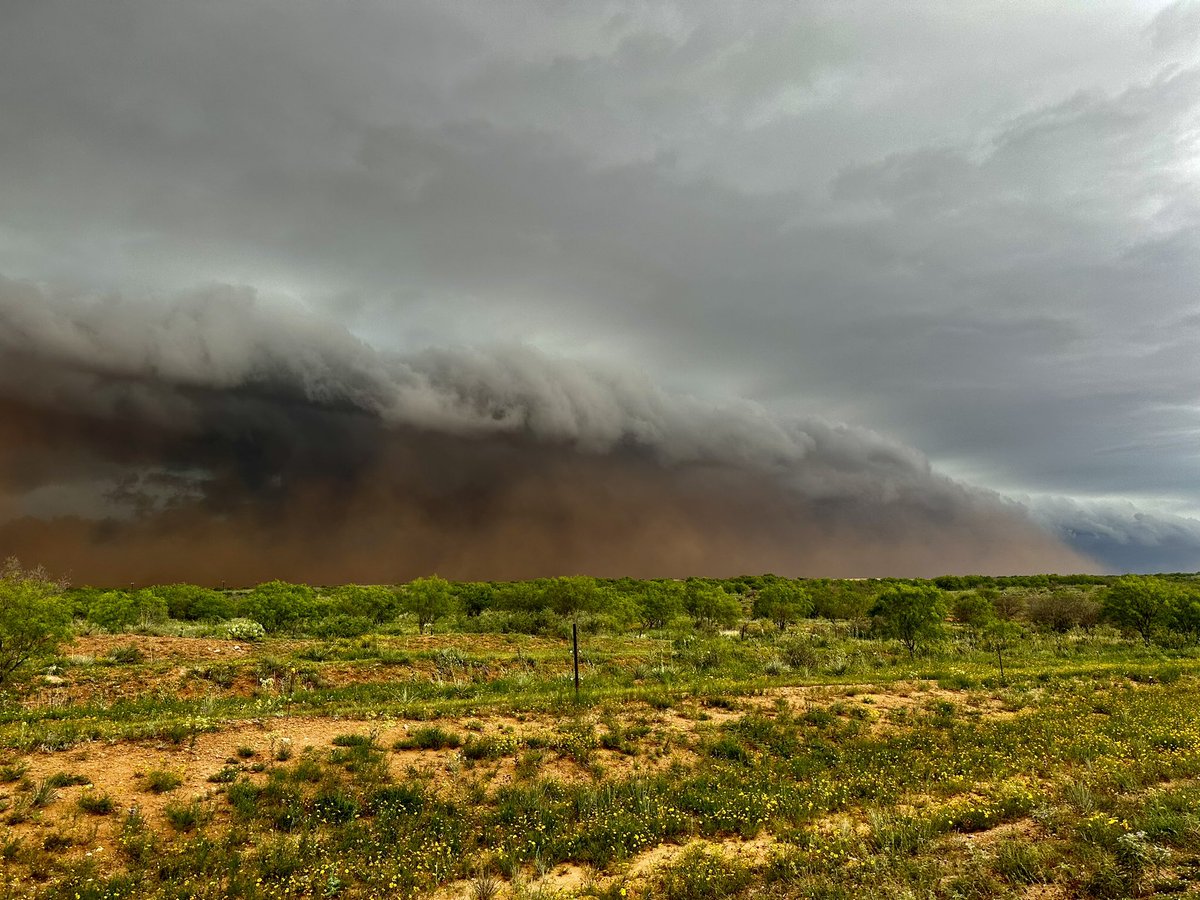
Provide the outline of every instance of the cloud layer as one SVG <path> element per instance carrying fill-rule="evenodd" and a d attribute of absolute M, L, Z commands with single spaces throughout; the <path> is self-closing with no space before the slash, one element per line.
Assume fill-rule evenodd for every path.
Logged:
<path fill-rule="evenodd" d="M 677 576 L 762 571 L 796 574 L 868 574 L 1080 568 L 1086 564 L 1041 532 L 1013 505 L 935 474 L 920 454 L 866 431 L 813 420 L 783 420 L 746 401 L 717 405 L 662 391 L 640 377 L 553 359 L 525 348 L 425 352 L 406 356 L 379 353 L 329 321 L 274 309 L 245 290 L 216 289 L 164 302 L 53 296 L 26 284 L 0 281 L 0 406 L 0 486 L 14 515 L 0 530 L 5 545 L 89 580 L 185 578 L 202 581 L 397 579 L 435 570 L 458 577 L 509 578 L 575 572 Z"/>

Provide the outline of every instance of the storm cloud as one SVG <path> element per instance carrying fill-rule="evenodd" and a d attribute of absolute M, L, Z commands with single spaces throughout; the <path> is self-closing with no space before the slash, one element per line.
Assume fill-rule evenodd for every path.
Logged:
<path fill-rule="evenodd" d="M 640 377 L 547 357 L 523 347 L 382 354 L 325 319 L 273 308 L 245 290 L 213 289 L 165 302 L 51 296 L 29 285 L 0 281 L 0 407 L 0 484 L 10 508 L 25 510 L 0 528 L 5 545 L 91 580 L 188 578 L 197 581 L 399 579 L 434 570 L 463 578 L 513 578 L 579 571 L 605 575 L 729 574 L 743 570 L 830 574 L 1045 569 L 1083 565 L 1082 559 L 1057 546 L 1014 506 L 936 475 L 918 453 L 869 432 L 814 420 L 784 420 L 747 401 L 719 405 L 662 391 Z"/>
<path fill-rule="evenodd" d="M 5 433 L 4 546 L 41 556 L 69 522 L 78 548 L 156 540 L 262 516 L 301 530 L 300 506 L 340 478 L 355 511 L 322 530 L 331 550 L 363 567 L 365 487 L 410 472 L 397 497 L 460 472 L 516 472 L 493 484 L 467 538 L 433 499 L 407 534 L 431 566 L 501 576 L 503 551 L 497 524 L 541 489 L 597 519 L 567 537 L 613 532 L 604 570 L 652 571 L 627 522 L 679 537 L 674 573 L 701 559 L 721 568 L 860 574 L 1012 567 L 1200 569 L 1200 368 L 1200 4 L 899 6 L 819 3 L 359 3 L 347 8 L 303 0 L 169 5 L 133 0 L 94 5 L 22 0 L 9 5 L 0 37 L 0 256 Z M 959 514 L 1017 536 L 1037 521 L 1087 558 L 980 554 L 899 522 Z M 653 489 L 677 518 L 648 519 L 616 499 Z M 787 496 L 787 512 L 742 517 L 730 497 Z M 548 543 L 532 554 L 574 571 L 602 559 Z M 695 486 L 713 468 L 736 480 L 719 501 Z M 230 526 L 230 561 L 258 545 Z M 286 543 L 310 567 L 315 544 Z M 873 544 L 871 559 L 834 549 Z M 512 459 L 482 461 L 503 446 Z"/>

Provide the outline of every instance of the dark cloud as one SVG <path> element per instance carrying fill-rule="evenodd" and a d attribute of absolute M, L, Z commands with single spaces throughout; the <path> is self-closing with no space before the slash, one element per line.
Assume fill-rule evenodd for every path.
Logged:
<path fill-rule="evenodd" d="M 210 387 L 256 384 L 258 369 L 390 424 L 396 401 L 471 379 L 471 394 L 448 407 L 461 418 L 475 398 L 529 396 L 539 416 L 562 411 L 544 384 L 586 371 L 640 371 L 678 397 L 754 397 L 776 413 L 876 429 L 928 454 L 936 468 L 1009 493 L 1128 499 L 1148 511 L 1200 516 L 1195 469 L 1200 233 L 1200 62 L 1195 3 L 1017 7 L 999 2 L 965 8 L 922 2 L 863 9 L 828 2 L 543 4 L 358 3 L 351 9 L 305 0 L 168 4 L 120 0 L 100 6 L 21 0 L 7 9 L 0 44 L 0 272 L 54 295 L 138 298 L 170 307 L 144 365 L 183 386 L 213 374 L 186 337 L 196 330 L 219 359 L 254 360 Z M 214 282 L 250 285 L 288 310 L 303 305 L 319 317 L 272 316 L 278 334 L 251 344 L 238 314 L 202 311 L 212 290 L 180 304 L 180 294 Z M 43 351 L 96 354 L 87 378 L 114 378 L 129 361 L 125 335 L 94 313 L 86 334 L 48 335 Z M 89 398 L 107 416 L 115 403 L 170 420 L 201 404 L 195 395 L 139 388 Z M 9 327 L 30 329 L 42 295 L 9 284 Z M 612 432 L 600 421 L 578 422 L 583 450 L 607 454 Z M 21 399 L 41 410 L 62 402 L 62 389 L 30 380 Z M 43 485 L 18 508 L 64 509 L 68 489 Z M 604 376 L 620 410 L 656 390 Z M 543 352 L 430 353 L 427 347 L 530 346 Z M 328 336 L 322 315 L 342 326 L 336 355 L 310 350 Z M 463 421 L 404 421 L 414 427 L 465 435 Z M 229 310 L 251 295 L 222 288 Z M 131 299 L 107 301 L 119 323 Z M 1200 567 L 1200 545 L 1175 557 Z M 1136 568 L 1133 550 L 1110 565 Z"/>
<path fill-rule="evenodd" d="M 919 454 L 871 433 L 815 420 L 784 421 L 747 402 L 718 405 L 662 392 L 640 378 L 559 361 L 525 349 L 432 351 L 405 357 L 380 354 L 326 320 L 280 314 L 245 291 L 211 290 L 168 303 L 50 296 L 24 284 L 0 284 L 0 485 L 13 507 L 42 489 L 56 489 L 60 503 L 78 491 L 83 512 L 17 516 L 0 526 L 0 544 L 88 580 L 173 579 L 248 581 L 276 576 L 320 581 L 397 579 L 435 570 L 458 577 L 505 578 L 582 571 L 598 574 L 677 575 L 767 570 L 793 574 L 872 574 L 1079 568 L 1087 564 L 1038 530 L 1018 507 L 935 474 Z M 86 514 L 99 483 L 110 482 L 104 514 Z"/>
<path fill-rule="evenodd" d="M 1149 513 L 1129 502 L 1111 501 L 1095 501 L 1084 503 L 1063 498 L 1047 498 L 1029 502 L 1034 518 L 1070 545 L 1098 559 L 1104 559 L 1117 571 L 1191 572 L 1196 570 L 1197 549 L 1200 545 L 1200 521 L 1194 518 L 1163 513 Z"/>

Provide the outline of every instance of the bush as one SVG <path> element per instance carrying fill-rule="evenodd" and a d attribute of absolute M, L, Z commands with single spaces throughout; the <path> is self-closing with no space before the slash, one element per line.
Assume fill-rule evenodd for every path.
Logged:
<path fill-rule="evenodd" d="M 781 632 L 791 623 L 810 614 L 813 609 L 813 600 L 806 589 L 794 581 L 780 580 L 766 586 L 757 592 L 753 605 L 753 613 L 756 618 L 771 619 Z"/>
<path fill-rule="evenodd" d="M 237 603 L 237 611 L 240 617 L 252 619 L 269 633 L 276 633 L 290 629 L 301 621 L 311 617 L 316 607 L 315 592 L 307 585 L 273 581 L 261 584 L 240 597 Z"/>
<path fill-rule="evenodd" d="M 111 632 L 119 632 L 135 626 L 144 626 L 166 620 L 168 613 L 166 601 L 151 590 L 139 590 L 137 591 L 108 591 L 93 598 L 88 609 L 88 619 Z"/>
<path fill-rule="evenodd" d="M 187 803 L 169 803 L 163 808 L 163 813 L 169 824 L 178 832 L 189 832 L 205 822 L 208 818 L 207 811 L 197 799 Z"/>
<path fill-rule="evenodd" d="M 38 656 L 53 652 L 59 642 L 67 637 L 71 611 L 69 605 L 62 597 L 63 584 L 50 579 L 42 569 L 25 570 L 16 559 L 8 559 L 0 568 L 0 687 L 4 686 L 21 669 Z"/>
<path fill-rule="evenodd" d="M 137 647 L 131 644 L 112 648 L 106 655 L 106 659 L 115 664 L 136 664 L 145 660 L 145 654 Z"/>
<path fill-rule="evenodd" d="M 931 585 L 920 586 L 897 584 L 883 590 L 877 597 L 871 611 L 881 634 L 899 639 L 913 657 L 918 646 L 937 639 L 944 631 L 944 621 L 948 610 L 945 597 L 938 588 Z"/>
<path fill-rule="evenodd" d="M 176 790 L 182 783 L 182 778 L 178 773 L 167 770 L 152 770 L 146 774 L 145 779 L 146 789 L 153 793 L 160 794 Z"/>
<path fill-rule="evenodd" d="M 462 739 L 456 734 L 437 726 L 425 726 L 415 730 L 409 737 L 399 740 L 393 745 L 396 750 L 420 749 L 440 750 L 445 749 L 456 749 L 462 745 Z"/>
<path fill-rule="evenodd" d="M 229 619 L 233 614 L 233 604 L 230 598 L 222 592 L 190 584 L 160 585 L 150 589 L 166 603 L 169 616 L 176 620 L 199 621 L 217 621 Z"/>
<path fill-rule="evenodd" d="M 116 805 L 112 798 L 107 794 L 88 791 L 80 795 L 77 800 L 78 807 L 83 811 L 92 815 L 103 816 L 111 814 L 114 810 Z"/>
<path fill-rule="evenodd" d="M 315 636 L 325 638 L 337 637 L 344 638 L 358 637 L 369 632 L 375 623 L 366 617 L 338 614 L 327 617 L 323 617 L 313 624 L 309 630 Z"/>
<path fill-rule="evenodd" d="M 1100 604 L 1090 596 L 1077 592 L 1060 590 L 1055 592 L 1036 596 L 1029 602 L 1028 617 L 1032 623 L 1064 635 L 1074 627 L 1092 627 L 1100 620 Z"/>
<path fill-rule="evenodd" d="M 686 850 L 676 862 L 662 873 L 653 895 L 668 900 L 721 900 L 736 894 L 750 884 L 752 876 L 745 864 L 735 859 L 729 859 L 714 851 L 701 847 Z"/>

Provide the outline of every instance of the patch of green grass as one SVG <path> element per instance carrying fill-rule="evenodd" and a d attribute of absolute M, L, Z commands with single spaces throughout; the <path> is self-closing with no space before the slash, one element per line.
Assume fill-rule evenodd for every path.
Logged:
<path fill-rule="evenodd" d="M 115 801 L 106 793 L 100 793 L 89 790 L 80 794 L 76 801 L 79 809 L 91 815 L 100 816 L 106 816 L 112 813 L 116 807 Z"/>
<path fill-rule="evenodd" d="M 146 659 L 144 652 L 134 644 L 128 644 L 115 647 L 108 651 L 105 656 L 105 660 L 113 664 L 130 665 L 141 663 Z"/>
<path fill-rule="evenodd" d="M 12 783 L 18 781 L 24 777 L 28 770 L 28 765 L 23 762 L 10 763 L 0 764 L 0 783 Z"/>
<path fill-rule="evenodd" d="M 42 840 L 42 849 L 49 853 L 58 853 L 69 848 L 75 844 L 75 838 L 67 832 L 56 830 L 45 835 Z"/>
<path fill-rule="evenodd" d="M 56 787 L 51 778 L 47 778 L 32 786 L 25 799 L 31 809 L 40 809 L 49 805 L 58 799 Z"/>
<path fill-rule="evenodd" d="M 331 743 L 336 747 L 351 748 L 367 748 L 376 749 L 375 738 L 374 734 L 368 735 L 353 733 L 346 733 L 338 735 L 333 738 Z"/>
<path fill-rule="evenodd" d="M 421 749 L 428 750 L 456 749 L 462 745 L 462 738 L 456 733 L 435 725 L 418 727 L 410 735 L 395 742 L 394 749 L 401 750 Z"/>
<path fill-rule="evenodd" d="M 53 787 L 58 788 L 91 784 L 90 779 L 84 776 L 74 773 L 60 772 L 49 775 L 45 782 Z"/>
<path fill-rule="evenodd" d="M 462 746 L 462 755 L 469 760 L 492 760 L 512 755 L 516 752 L 518 745 L 516 739 L 509 736 L 471 736 Z"/>
<path fill-rule="evenodd" d="M 163 769 L 155 769 L 145 773 L 143 782 L 145 790 L 156 794 L 166 793 L 175 790 L 182 785 L 183 781 L 182 775 L 175 771 Z"/>
<path fill-rule="evenodd" d="M 1051 880 L 1052 868 L 1049 864 L 1046 851 L 1038 843 L 1025 839 L 1010 839 L 999 842 L 994 848 L 992 867 L 996 874 L 1011 884 L 1022 885 L 1045 883 Z"/>
<path fill-rule="evenodd" d="M 163 815 L 172 828 L 179 832 L 191 832 L 208 820 L 209 816 L 208 810 L 200 800 L 193 800 L 187 803 L 181 802 L 168 802 L 163 809 Z"/>
<path fill-rule="evenodd" d="M 728 857 L 706 847 L 695 847 L 687 850 L 672 864 L 659 874 L 653 894 L 666 900 L 719 900 L 736 896 L 749 886 L 752 880 L 752 874 L 748 867 L 738 859 Z"/>
<path fill-rule="evenodd" d="M 226 765 L 221 769 L 207 777 L 207 781 L 215 784 L 228 784 L 236 781 L 240 774 L 241 770 L 239 766 L 233 765 Z"/>
<path fill-rule="evenodd" d="M 407 621 L 359 639 L 307 643 L 271 636 L 220 677 L 255 673 L 271 682 L 246 697 L 191 683 L 198 696 L 151 690 L 131 699 L 0 705 L 0 746 L 21 753 L 63 748 L 87 740 L 183 741 L 231 723 L 313 715 L 342 717 L 347 733 L 419 720 L 396 749 L 460 750 L 423 762 L 384 754 L 372 735 L 340 734 L 332 747 L 285 752 L 278 743 L 235 755 L 213 779 L 222 786 L 215 801 L 172 801 L 150 825 L 139 815 L 71 827 L 82 848 L 90 827 L 119 833 L 116 859 L 47 853 L 42 844 L 76 808 L 32 806 L 33 784 L 8 790 L 8 821 L 38 826 L 4 866 L 18 873 L 11 900 L 26 896 L 225 896 L 261 900 L 270 892 L 310 896 L 425 896 L 456 882 L 470 892 L 481 871 L 511 878 L 513 895 L 535 896 L 528 880 L 568 862 L 593 874 L 579 893 L 588 897 L 737 896 L 1008 898 L 1042 883 L 1061 896 L 1145 895 L 1190 882 L 1192 857 L 1200 851 L 1200 726 L 1193 722 L 1200 650 L 1182 645 L 1141 647 L 1103 626 L 1055 636 L 1026 629 L 1006 654 L 1006 685 L 976 636 L 953 626 L 946 641 L 913 659 L 898 644 L 873 638 L 866 622 L 801 621 L 780 636 L 774 627 L 749 627 L 735 639 L 676 625 L 643 638 L 583 634 L 584 692 L 577 703 L 569 679 L 569 644 L 560 628 L 541 637 L 490 635 L 404 636 Z M 714 846 L 689 849 L 664 871 L 619 878 L 624 862 L 654 848 L 685 844 L 698 837 Z M 769 834 L 777 849 L 768 861 L 743 864 L 720 848 Z M 377 663 L 411 657 L 413 671 L 378 673 Z M 144 661 L 126 664 L 155 680 L 167 669 Z M 81 678 L 124 677 L 128 671 L 92 667 Z M 494 729 L 499 716 L 515 716 L 517 727 Z M 993 839 L 963 838 L 1006 825 Z M 27 776 L 10 756 L 14 783 Z"/>

